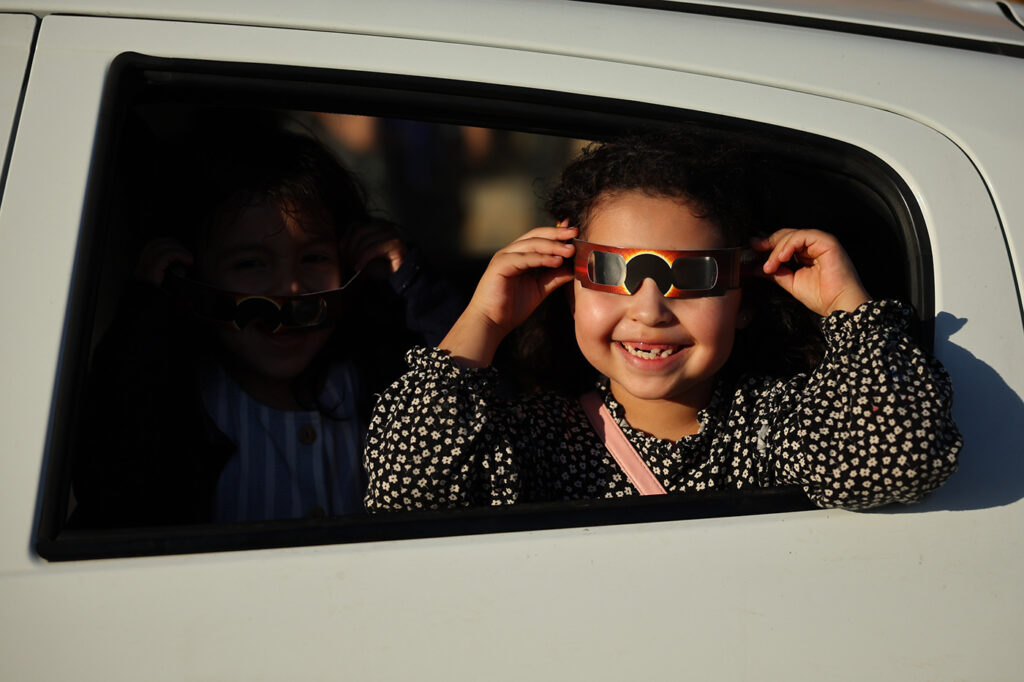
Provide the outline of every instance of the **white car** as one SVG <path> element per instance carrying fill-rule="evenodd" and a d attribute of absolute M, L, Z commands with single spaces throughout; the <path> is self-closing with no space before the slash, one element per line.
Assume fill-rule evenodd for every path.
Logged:
<path fill-rule="evenodd" d="M 375 680 L 430 679 L 1017 680 L 1024 662 L 1019 639 L 1024 629 L 1024 314 L 1020 296 L 1024 263 L 1024 4 L 981 0 L 770 2 L 503 0 L 274 1 L 270 0 L 0 0 L 0 359 L 3 381 L 0 435 L 0 680 Z M 217 526 L 84 530 L 67 527 L 75 503 L 69 475 L 85 374 L 119 288 L 111 264 L 127 236 L 117 231 L 111 178 L 131 138 L 124 124 L 126 114 L 155 106 L 172 125 L 176 109 L 212 104 L 353 115 L 513 133 L 563 150 L 571 139 L 600 139 L 634 127 L 682 125 L 745 136 L 778 156 L 779 216 L 835 230 L 845 238 L 871 290 L 906 299 L 919 313 L 921 341 L 944 363 L 955 385 L 954 416 L 965 438 L 959 472 L 921 504 L 862 513 L 806 508 L 783 491 L 621 502 L 599 502 Z M 476 225 L 479 253 L 501 242 Z"/>

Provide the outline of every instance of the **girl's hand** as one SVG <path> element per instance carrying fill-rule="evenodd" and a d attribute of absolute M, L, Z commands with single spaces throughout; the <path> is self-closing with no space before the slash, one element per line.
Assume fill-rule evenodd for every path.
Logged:
<path fill-rule="evenodd" d="M 178 240 L 168 237 L 160 237 L 147 242 L 140 254 L 134 274 L 137 279 L 149 282 L 157 286 L 161 286 L 169 269 L 181 275 L 194 263 L 194 257 Z"/>
<path fill-rule="evenodd" d="M 397 227 L 391 223 L 379 219 L 356 227 L 338 246 L 343 258 L 353 263 L 353 272 L 364 270 L 373 279 L 383 279 L 395 273 L 401 267 L 408 252 L 408 248 L 404 242 Z"/>
<path fill-rule="evenodd" d="M 577 229 L 568 227 L 565 220 L 556 227 L 535 228 L 495 254 L 482 277 L 468 306 L 439 347 L 447 351 L 464 366 L 477 367 L 490 365 L 498 345 L 504 337 L 527 318 L 550 293 L 573 279 L 570 260 L 576 251 L 574 245 L 565 243 L 577 236 Z"/>
<path fill-rule="evenodd" d="M 852 312 L 863 303 L 870 300 L 848 255 L 833 235 L 817 230 L 782 229 L 767 238 L 754 240 L 754 247 L 761 251 L 771 251 L 763 267 L 763 272 L 812 311 L 824 317 L 838 310 Z M 794 270 L 784 265 L 793 259 L 803 266 Z"/>

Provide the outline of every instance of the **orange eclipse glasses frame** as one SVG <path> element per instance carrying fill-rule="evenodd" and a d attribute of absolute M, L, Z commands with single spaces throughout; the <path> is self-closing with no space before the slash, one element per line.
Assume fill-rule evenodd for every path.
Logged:
<path fill-rule="evenodd" d="M 758 252 L 742 247 L 706 250 L 688 250 L 684 251 L 614 247 L 577 240 L 573 240 L 576 250 L 574 261 L 574 275 L 584 288 L 621 295 L 631 295 L 640 289 L 645 279 L 652 279 L 665 298 L 687 298 L 723 295 L 727 290 L 740 288 L 743 278 L 750 276 L 757 260 Z"/>

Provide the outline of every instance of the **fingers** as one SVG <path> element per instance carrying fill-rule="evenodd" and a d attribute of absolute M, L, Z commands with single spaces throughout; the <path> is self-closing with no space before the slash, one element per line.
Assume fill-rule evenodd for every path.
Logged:
<path fill-rule="evenodd" d="M 401 266 L 408 252 L 407 248 L 403 241 L 397 238 L 381 242 L 369 244 L 356 253 L 353 266 L 354 271 L 360 271 L 373 261 L 381 260 L 387 263 L 389 274 L 396 272 Z"/>
<path fill-rule="evenodd" d="M 541 288 L 545 298 L 557 289 L 571 282 L 575 278 L 570 268 L 559 268 L 559 269 L 546 271 L 538 277 L 538 284 Z"/>
<path fill-rule="evenodd" d="M 821 242 L 831 239 L 834 243 L 834 238 L 822 232 L 810 230 L 783 229 L 774 233 L 766 239 L 754 241 L 755 248 L 764 251 L 771 251 L 763 266 L 763 271 L 767 274 L 772 274 L 778 271 L 781 265 L 795 259 L 803 265 L 809 265 L 818 254 Z"/>
<path fill-rule="evenodd" d="M 535 228 L 526 233 L 495 254 L 536 252 L 567 257 L 575 254 L 575 247 L 571 242 L 579 232 L 575 227 L 560 226 Z"/>
<path fill-rule="evenodd" d="M 550 246 L 541 243 L 536 250 L 514 251 L 501 251 L 493 257 L 489 269 L 495 274 L 507 278 L 517 277 L 536 269 L 558 269 L 566 263 L 566 259 L 572 256 L 574 249 L 572 245 Z M 565 253 L 555 253 L 547 249 L 562 249 Z"/>
<path fill-rule="evenodd" d="M 757 250 L 771 251 L 763 267 L 763 272 L 782 288 L 817 313 L 824 316 L 836 310 L 855 310 L 857 306 L 870 299 L 860 280 L 855 267 L 836 237 L 823 231 L 782 229 L 765 239 L 754 240 L 753 245 Z M 788 267 L 786 263 L 795 263 L 798 267 Z"/>
<path fill-rule="evenodd" d="M 553 241 L 566 242 L 576 238 L 578 234 L 578 227 L 569 227 L 567 219 L 559 222 L 556 227 L 537 227 L 527 232 L 518 238 L 509 245 L 510 246 L 519 242 L 535 239 L 545 239 Z"/>
<path fill-rule="evenodd" d="M 571 243 L 540 238 L 517 240 L 495 254 L 497 255 L 512 253 L 540 253 L 548 255 L 557 255 L 563 257 L 567 257 L 575 254 L 575 246 Z"/>
<path fill-rule="evenodd" d="M 491 267 L 506 276 L 518 274 L 534 268 L 559 268 L 575 255 L 575 245 L 564 240 L 577 234 L 575 228 L 566 228 L 535 228 L 496 253 L 491 262 Z"/>
<path fill-rule="evenodd" d="M 381 260 L 383 264 L 378 268 L 375 264 L 374 268 L 382 271 L 376 274 L 383 276 L 391 275 L 400 268 L 408 252 L 408 248 L 398 228 L 392 223 L 381 220 L 376 220 L 356 226 L 338 245 L 344 257 L 352 263 L 355 271 L 361 271 L 375 261 Z"/>
<path fill-rule="evenodd" d="M 496 253 L 492 258 L 474 294 L 474 299 L 485 315 L 497 324 L 510 330 L 515 326 L 552 291 L 572 279 L 572 270 L 568 261 L 575 253 L 575 245 L 550 238 L 567 238 L 576 232 L 565 228 L 538 228 L 529 232 Z"/>
<path fill-rule="evenodd" d="M 478 367 L 490 364 L 494 353 L 501 340 L 531 314 L 542 301 L 556 289 L 571 281 L 573 277 L 572 269 L 566 261 L 575 254 L 575 246 L 567 242 L 576 236 L 578 230 L 567 227 L 567 221 L 561 221 L 557 227 L 534 228 L 496 253 L 492 258 L 465 311 L 439 346 L 464 366 Z"/>

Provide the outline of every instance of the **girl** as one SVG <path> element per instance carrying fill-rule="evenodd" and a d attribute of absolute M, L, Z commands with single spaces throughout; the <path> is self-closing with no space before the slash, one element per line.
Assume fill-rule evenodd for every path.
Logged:
<path fill-rule="evenodd" d="M 228 121 L 190 129 L 188 144 L 162 160 L 179 159 L 164 167 L 167 195 L 176 200 L 157 202 L 164 214 L 153 216 L 158 235 L 145 244 L 118 316 L 95 355 L 84 437 L 75 462 L 76 524 L 83 526 L 123 526 L 260 520 L 360 513 L 366 480 L 360 459 L 369 392 L 395 378 L 387 373 L 389 356 L 400 357 L 405 332 L 390 310 L 405 314 L 406 326 L 428 342 L 440 340 L 459 310 L 444 284 L 430 278 L 390 225 L 371 220 L 356 180 L 313 139 L 284 131 L 277 121 Z M 356 334 L 356 329 L 375 328 L 372 340 Z"/>
<path fill-rule="evenodd" d="M 915 502 L 955 471 L 961 439 L 950 417 L 951 388 L 945 372 L 904 334 L 909 310 L 895 301 L 871 301 L 845 251 L 831 234 L 810 230 L 781 230 L 752 244 L 767 256 L 761 273 L 818 316 L 828 348 L 812 370 L 783 378 L 742 373 L 743 362 L 729 361 L 737 331 L 749 326 L 759 311 L 744 303 L 737 273 L 749 223 L 741 171 L 728 148 L 661 134 L 590 148 L 566 170 L 548 205 L 559 225 L 533 230 L 494 255 L 470 303 L 438 348 L 414 350 L 407 356 L 412 369 L 382 396 L 373 414 L 368 440 L 369 510 L 412 509 L 634 495 L 638 492 L 715 490 L 798 484 L 816 505 L 861 509 L 896 501 Z M 491 365 L 499 343 L 558 288 L 568 284 L 577 348 L 599 375 L 593 398 L 544 391 L 509 396 Z"/>

